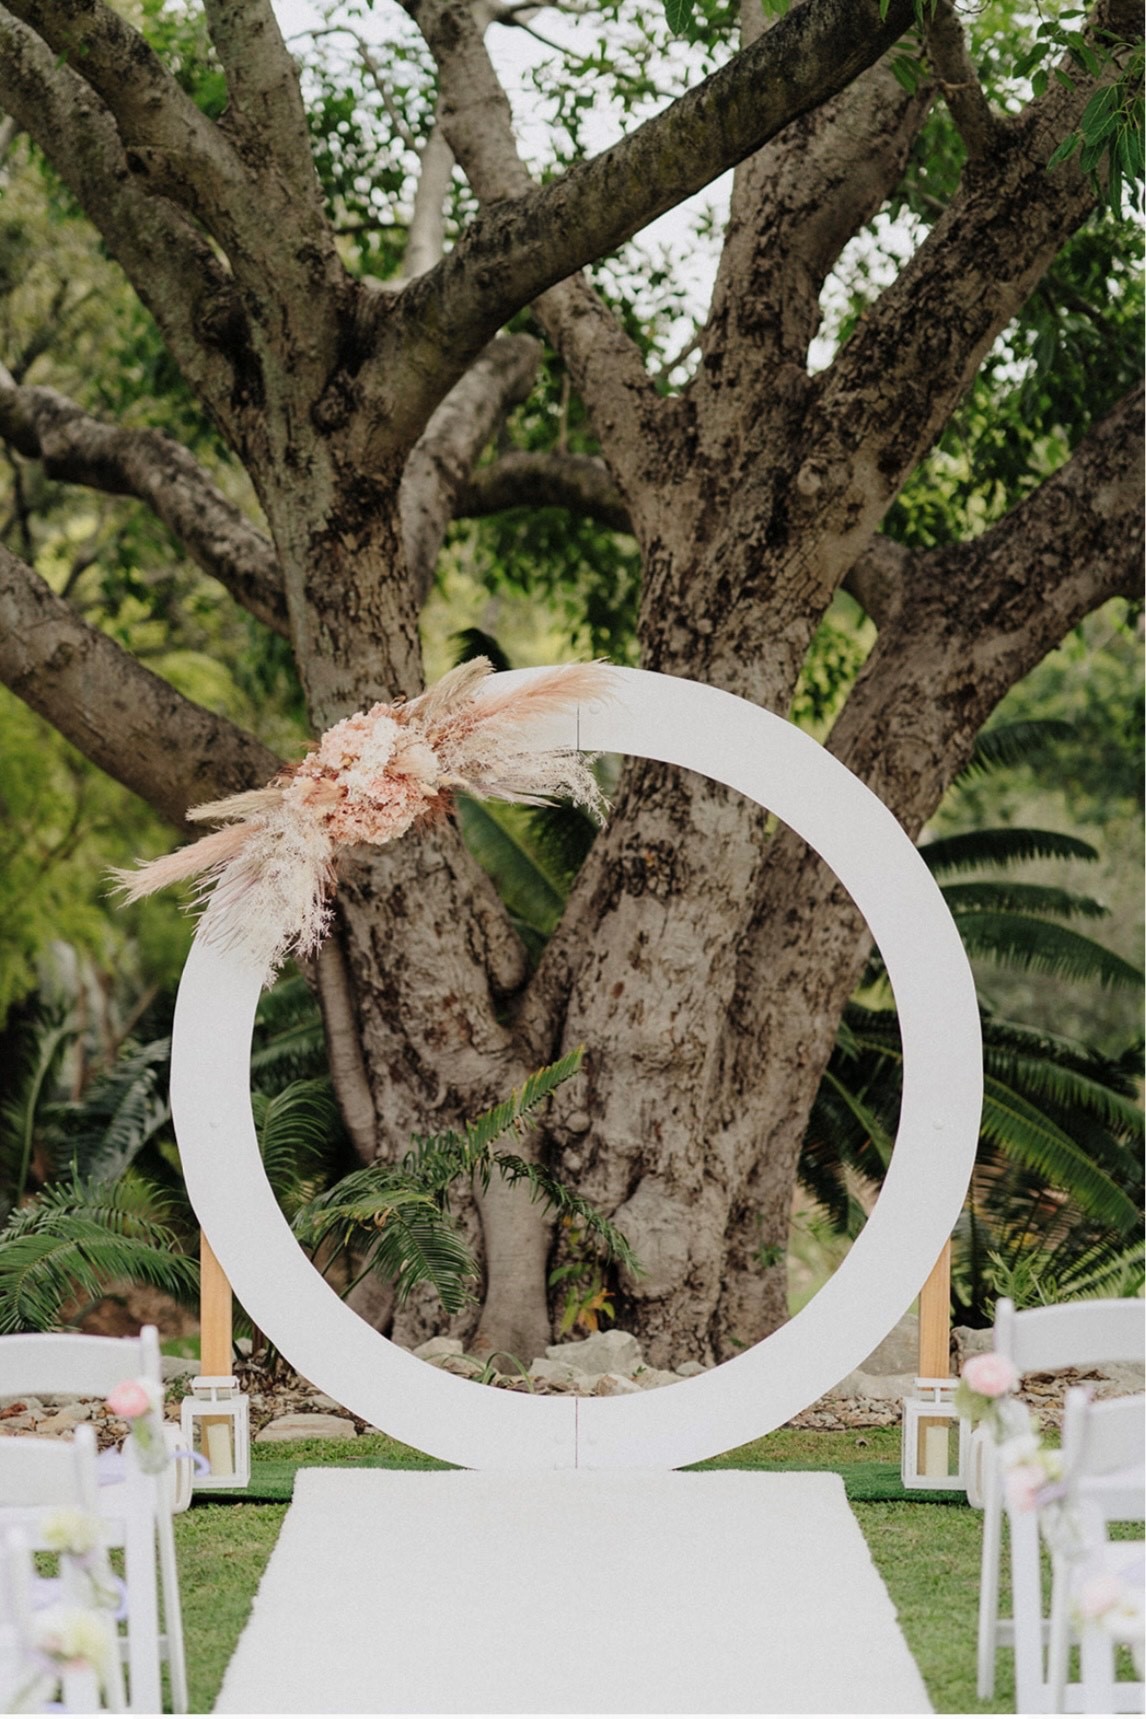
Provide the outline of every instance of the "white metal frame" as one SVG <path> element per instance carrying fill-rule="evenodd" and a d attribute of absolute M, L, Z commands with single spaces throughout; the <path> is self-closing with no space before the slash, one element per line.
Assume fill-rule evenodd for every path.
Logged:
<path fill-rule="evenodd" d="M 487 1389 L 420 1362 L 373 1331 L 343 1303 L 302 1254 L 266 1183 L 255 1137 L 249 1094 L 249 1046 L 262 977 L 236 952 L 195 939 L 180 986 L 172 1051 L 171 1097 L 186 1183 L 203 1230 L 248 1314 L 299 1372 L 366 1420 L 417 1447 L 463 1466 L 482 1468 L 675 1467 L 713 1455 L 781 1425 L 853 1370 L 890 1330 L 917 1294 L 956 1222 L 973 1166 L 982 1098 L 981 1038 L 974 988 L 964 951 L 942 896 L 908 836 L 880 800 L 828 752 L 787 721 L 726 692 L 699 683 L 638 670 L 614 669 L 611 696 L 539 727 L 536 743 L 658 759 L 706 774 L 768 808 L 806 839 L 846 885 L 880 946 L 897 999 L 905 1062 L 901 1120 L 894 1157 L 874 1211 L 838 1273 L 800 1313 L 768 1339 L 718 1368 L 666 1390 L 612 1398 L 542 1397 Z M 492 695 L 536 671 L 516 671 L 486 683 Z"/>
<path fill-rule="evenodd" d="M 125 1478 L 99 1487 L 96 1506 L 109 1525 L 110 1545 L 124 1545 L 128 1584 L 136 1617 L 158 1616 L 158 1599 L 162 1597 L 163 1629 L 155 1645 L 128 1619 L 127 1653 L 132 1711 L 160 1711 L 160 1657 L 169 1664 L 173 1712 L 187 1713 L 188 1699 L 180 1596 L 171 1512 L 178 1493 L 168 1470 L 157 1475 L 139 1473 L 128 1438 L 125 1445 Z M 161 1396 L 163 1390 L 158 1336 L 154 1326 L 146 1326 L 137 1337 L 112 1338 L 71 1334 L 28 1334 L 0 1337 L 0 1396 L 70 1392 L 79 1396 L 106 1397 L 122 1380 L 139 1377 L 148 1380 Z M 136 1504 L 137 1494 L 147 1503 L 143 1517 Z"/>
<path fill-rule="evenodd" d="M 1022 1655 L 1024 1666 L 1039 1664 L 1039 1675 L 1024 1676 L 1023 1711 L 1045 1711 L 1048 1697 L 1040 1666 L 1049 1626 L 1044 1616 L 1039 1568 L 1038 1528 L 1032 1512 L 1009 1513 L 1012 1617 L 999 1616 L 1002 1521 L 1004 1510 L 1003 1485 L 993 1443 L 976 1429 L 971 1502 L 982 1501 L 984 1511 L 977 1655 L 977 1689 L 980 1700 L 990 1700 L 994 1696 L 996 1659 L 1000 1649 L 1017 1644 L 1035 1644 Z M 993 1350 L 1009 1359 L 1020 1374 L 1113 1362 L 1141 1362 L 1146 1356 L 1146 1307 L 1133 1299 L 1085 1301 L 1018 1311 L 1006 1297 L 997 1302 Z"/>

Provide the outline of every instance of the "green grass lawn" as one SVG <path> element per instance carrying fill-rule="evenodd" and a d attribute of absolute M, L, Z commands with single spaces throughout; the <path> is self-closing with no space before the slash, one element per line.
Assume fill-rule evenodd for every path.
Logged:
<path fill-rule="evenodd" d="M 1014 1712 L 1013 1683 L 1007 1655 L 1001 1656 L 997 1701 L 984 1705 L 975 1698 L 975 1652 L 981 1516 L 955 1494 L 903 1496 L 898 1484 L 899 1430 L 888 1428 L 855 1433 L 781 1430 L 703 1466 L 823 1468 L 841 1471 L 874 1560 L 888 1588 L 937 1713 Z M 367 1435 L 352 1442 L 315 1440 L 255 1447 L 251 1490 L 275 1495 L 277 1501 L 236 1502 L 200 1495 L 193 1508 L 175 1521 L 182 1579 L 192 1712 L 209 1712 L 282 1523 L 294 1471 L 300 1466 L 445 1467 L 383 1436 Z"/>

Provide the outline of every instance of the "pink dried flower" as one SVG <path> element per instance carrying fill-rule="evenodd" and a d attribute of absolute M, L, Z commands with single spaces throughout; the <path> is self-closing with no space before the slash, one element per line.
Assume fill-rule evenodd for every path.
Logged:
<path fill-rule="evenodd" d="M 544 722 L 610 695 L 609 672 L 602 664 L 563 665 L 501 688 L 485 684 L 492 668 L 484 657 L 462 665 L 411 703 L 379 704 L 335 723 L 301 764 L 283 773 L 268 787 L 190 810 L 189 819 L 218 821 L 228 826 L 181 851 L 117 876 L 128 902 L 190 877 L 199 879 L 199 902 L 207 901 L 201 935 L 222 947 L 241 946 L 268 976 L 287 952 L 314 953 L 328 931 L 337 852 L 360 843 L 383 844 L 448 811 L 455 791 L 532 805 L 563 795 L 599 814 L 605 805 L 589 765 L 573 745 L 538 744 Z"/>
<path fill-rule="evenodd" d="M 994 1399 L 1004 1396 L 1015 1390 L 1019 1382 L 1019 1375 L 1014 1365 L 1006 1356 L 993 1352 L 988 1352 L 971 1358 L 963 1365 L 962 1378 L 970 1390 L 981 1396 Z"/>
<path fill-rule="evenodd" d="M 148 1413 L 152 1407 L 150 1394 L 144 1384 L 138 1380 L 124 1380 L 116 1386 L 106 1399 L 107 1406 L 112 1413 L 125 1420 L 133 1420 Z"/>

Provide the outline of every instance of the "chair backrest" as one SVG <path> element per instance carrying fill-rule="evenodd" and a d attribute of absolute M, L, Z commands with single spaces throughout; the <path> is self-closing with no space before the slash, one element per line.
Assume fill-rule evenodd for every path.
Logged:
<path fill-rule="evenodd" d="M 98 1491 L 95 1435 L 91 1426 L 79 1425 L 71 1441 L 29 1436 L 0 1437 L 0 1508 L 10 1517 L 14 1514 L 35 1524 L 35 1512 L 60 1507 L 98 1514 Z"/>
<path fill-rule="evenodd" d="M 1146 1361 L 1146 1304 L 1136 1299 L 1088 1300 L 1018 1311 L 1011 1300 L 1001 1297 L 995 1310 L 994 1351 L 1010 1358 L 1020 1373 L 1120 1362 L 1130 1363 Z"/>
<path fill-rule="evenodd" d="M 1064 1477 L 1069 1487 L 1081 1486 L 1128 1471 L 1135 1476 L 1141 1474 L 1146 1485 L 1146 1395 L 1139 1395 L 1094 1401 L 1085 1389 L 1075 1388 L 1068 1391 L 1064 1406 L 1062 1456 Z"/>
<path fill-rule="evenodd" d="M 137 1337 L 113 1338 L 72 1334 L 24 1334 L 0 1337 L 0 1397 L 70 1393 L 81 1396 L 104 1396 L 126 1378 L 141 1377 L 161 1383 L 161 1367 L 156 1327 L 146 1326 Z"/>

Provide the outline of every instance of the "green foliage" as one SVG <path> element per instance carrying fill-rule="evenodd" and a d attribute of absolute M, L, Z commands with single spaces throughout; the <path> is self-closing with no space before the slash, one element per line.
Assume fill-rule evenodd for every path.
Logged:
<path fill-rule="evenodd" d="M 458 1183 L 475 1181 L 485 1190 L 495 1174 L 510 1186 L 520 1184 L 559 1216 L 575 1220 L 605 1259 L 616 1259 L 634 1271 L 638 1265 L 622 1235 L 585 1200 L 567 1187 L 544 1165 L 495 1148 L 500 1139 L 525 1134 L 532 1115 L 550 1094 L 581 1067 L 579 1050 L 533 1074 L 522 1088 L 463 1127 L 416 1140 L 413 1147 L 398 1164 L 375 1164 L 354 1172 L 298 1209 L 294 1222 L 295 1233 L 309 1250 L 329 1249 L 327 1267 L 343 1254 L 354 1253 L 361 1261 L 359 1278 L 372 1271 L 393 1283 L 400 1303 L 417 1284 L 430 1283 L 448 1312 L 459 1312 L 472 1298 L 471 1285 L 478 1275 L 477 1262 L 450 1216 L 450 1190 Z"/>
<path fill-rule="evenodd" d="M 1139 1045 L 1114 1058 L 1056 1035 L 1002 1020 L 983 1010 L 985 1096 L 978 1156 L 969 1198 L 956 1233 L 952 1286 L 959 1318 L 987 1324 L 997 1296 L 1025 1275 L 1043 1286 L 1047 1299 L 1111 1292 L 1111 1283 L 1134 1289 L 1143 1281 L 1139 1241 L 1146 1198 L 1142 1166 L 1143 1118 L 1138 1096 Z M 888 1163 L 899 1110 L 902 1052 L 894 1009 L 850 1003 L 810 1119 L 800 1164 L 799 1178 L 840 1235 L 857 1236 Z M 1092 898 L 1049 886 L 985 878 L 945 885 L 944 894 L 969 951 L 1018 966 L 1041 966 L 1063 977 L 1141 985 L 1141 975 L 1116 955 L 1059 922 L 1064 917 L 1096 918 L 1104 911 Z M 1047 855 L 1094 860 L 1090 845 L 1042 830 L 977 831 L 927 844 L 920 850 L 937 877 Z M 980 761 L 1014 759 L 1015 747 L 1034 742 L 1031 729 L 980 751 Z"/>
<path fill-rule="evenodd" d="M 178 1251 L 177 1237 L 167 1224 L 165 1210 L 152 1191 L 127 1177 L 117 1183 L 93 1186 L 77 1181 L 63 1182 L 43 1190 L 37 1198 L 13 1213 L 0 1235 L 0 1333 L 58 1329 L 65 1304 L 79 1293 L 97 1299 L 111 1280 L 124 1277 L 153 1286 L 191 1305 L 198 1295 L 197 1263 Z"/>

